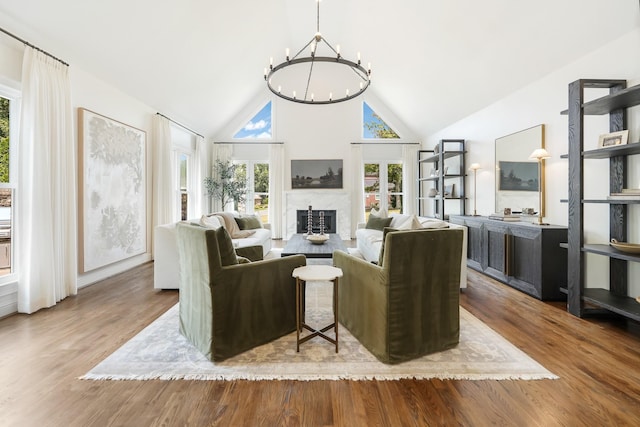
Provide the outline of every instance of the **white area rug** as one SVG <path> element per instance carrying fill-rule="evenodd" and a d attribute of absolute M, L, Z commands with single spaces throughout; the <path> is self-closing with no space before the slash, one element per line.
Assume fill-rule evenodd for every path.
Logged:
<path fill-rule="evenodd" d="M 296 332 L 222 362 L 214 363 L 208 360 L 178 332 L 178 306 L 177 304 L 81 378 L 92 380 L 142 380 L 159 379 L 166 380 L 181 379 L 204 380 L 391 380 L 407 378 L 424 379 L 498 380 L 513 379 L 525 380 L 558 378 L 461 307 L 461 335 L 459 345 L 455 348 L 397 365 L 385 365 L 372 356 L 343 326 L 339 327 L 339 353 L 335 354 L 335 346 L 318 337 L 300 345 L 300 352 L 296 353 Z M 331 296 L 326 290 L 331 288 L 327 283 L 307 283 L 307 323 L 318 327 L 331 323 Z"/>

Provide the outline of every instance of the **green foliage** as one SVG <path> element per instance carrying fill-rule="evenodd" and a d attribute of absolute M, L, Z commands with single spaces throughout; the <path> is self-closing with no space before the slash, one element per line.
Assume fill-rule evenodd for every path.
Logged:
<path fill-rule="evenodd" d="M 246 191 L 246 165 L 238 165 L 234 164 L 230 161 L 223 161 L 217 160 L 213 168 L 213 176 L 206 177 L 203 182 L 207 195 L 221 201 L 223 209 L 229 203 L 233 201 L 236 208 L 239 203 L 244 202 Z"/>
<path fill-rule="evenodd" d="M 396 140 L 400 136 L 384 122 L 380 117 L 380 116 L 375 113 L 374 112 L 373 117 L 378 120 L 373 120 L 369 122 L 365 122 L 364 125 L 368 130 L 378 138 L 388 139 L 395 138 Z"/>
<path fill-rule="evenodd" d="M 10 100 L 0 97 L 0 182 L 7 183 L 9 182 L 9 160 L 10 162 L 9 151 L 10 147 L 9 140 L 9 106 Z"/>
<path fill-rule="evenodd" d="M 268 193 L 269 189 L 269 163 L 259 163 L 255 164 L 254 171 L 254 191 L 258 193 Z"/>

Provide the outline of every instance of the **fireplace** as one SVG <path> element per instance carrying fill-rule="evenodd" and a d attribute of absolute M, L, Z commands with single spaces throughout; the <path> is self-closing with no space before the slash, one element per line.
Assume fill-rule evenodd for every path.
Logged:
<path fill-rule="evenodd" d="M 312 229 L 313 233 L 320 233 L 320 212 L 323 212 L 324 216 L 324 233 L 337 233 L 336 210 L 312 210 Z M 308 210 L 296 210 L 296 233 L 307 233 L 308 229 Z"/>
<path fill-rule="evenodd" d="M 297 217 L 297 210 L 307 208 L 310 206 L 327 210 L 335 210 L 336 232 L 344 240 L 352 239 L 351 232 L 352 223 L 351 216 L 351 193 L 346 191 L 326 190 L 297 190 L 299 189 L 285 192 L 285 213 L 283 233 L 283 239 L 288 240 L 292 235 L 297 233 L 298 218 Z M 302 233 L 306 233 L 306 221 L 302 221 L 304 229 Z"/>

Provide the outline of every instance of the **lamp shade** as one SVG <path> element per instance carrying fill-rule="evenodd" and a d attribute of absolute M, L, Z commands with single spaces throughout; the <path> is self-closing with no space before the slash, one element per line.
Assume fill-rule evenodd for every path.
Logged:
<path fill-rule="evenodd" d="M 480 164 L 478 163 L 472 163 L 469 168 L 469 170 L 476 170 L 481 169 Z"/>
<path fill-rule="evenodd" d="M 538 148 L 533 151 L 529 157 L 529 158 L 539 160 L 540 160 L 552 157 L 551 156 L 544 148 Z"/>

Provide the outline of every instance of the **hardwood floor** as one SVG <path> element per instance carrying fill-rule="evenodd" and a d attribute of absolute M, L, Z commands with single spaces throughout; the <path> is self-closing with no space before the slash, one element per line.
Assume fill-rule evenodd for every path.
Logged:
<path fill-rule="evenodd" d="M 439 380 L 367 381 L 265 381 L 261 382 L 171 381 L 86 381 L 77 379 L 177 302 L 178 292 L 153 290 L 153 263 L 149 263 L 79 291 L 79 296 L 68 298 L 53 308 L 30 315 L 16 315 L 0 320 L 0 426 L 198 426 L 214 425 L 235 426 L 254 425 L 353 426 L 497 425 L 520 426 L 640 426 L 640 332 L 637 324 L 615 319 L 580 319 L 567 314 L 562 303 L 543 303 L 469 270 L 469 286 L 462 294 L 460 304 L 558 376 L 560 380 L 516 381 L 443 381 Z"/>

